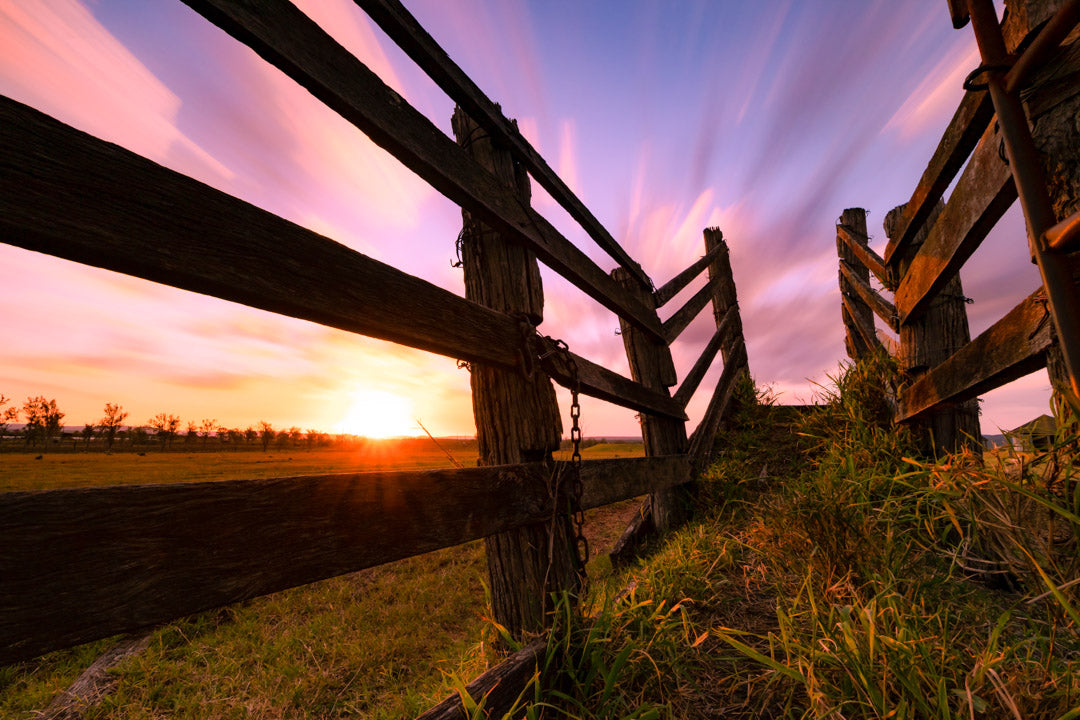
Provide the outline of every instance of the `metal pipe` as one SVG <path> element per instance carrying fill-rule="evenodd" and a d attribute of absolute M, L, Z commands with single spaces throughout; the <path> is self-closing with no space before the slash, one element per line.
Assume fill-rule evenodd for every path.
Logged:
<path fill-rule="evenodd" d="M 1017 93 L 1006 91 L 1004 71 L 997 69 L 1008 63 L 1008 56 L 992 0 L 968 0 L 971 21 L 983 63 L 987 68 L 989 91 L 996 111 L 1010 166 L 1027 224 L 1031 252 L 1039 267 L 1071 387 L 1071 393 L 1063 393 L 1071 406 L 1080 415 L 1080 299 L 1070 271 L 1062 256 L 1049 252 L 1045 244 L 1045 233 L 1054 226 L 1056 221 L 1041 165 L 1040 156 L 1031 134 L 1023 107 Z"/>
<path fill-rule="evenodd" d="M 1053 226 L 1045 232 L 1046 247 L 1055 252 L 1070 252 L 1080 245 L 1080 211 Z"/>
<path fill-rule="evenodd" d="M 1068 0 L 1054 15 L 1038 34 L 1031 44 L 1022 54 L 1005 77 L 1005 91 L 1011 93 L 1021 90 L 1030 80 L 1032 76 L 1059 48 L 1060 44 L 1080 21 L 1080 0 Z"/>

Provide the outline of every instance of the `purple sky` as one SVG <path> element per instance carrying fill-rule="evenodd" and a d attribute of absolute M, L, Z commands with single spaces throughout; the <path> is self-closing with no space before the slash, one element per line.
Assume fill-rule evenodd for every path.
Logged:
<path fill-rule="evenodd" d="M 884 213 L 907 200 L 962 95 L 962 78 L 978 61 L 971 29 L 953 31 L 943 0 L 756 2 L 405 0 L 422 24 L 505 112 L 659 285 L 702 254 L 702 228 L 717 224 L 729 240 L 753 375 L 786 403 L 809 401 L 844 357 L 833 224 L 845 207 L 867 207 L 873 246 L 882 251 Z M 176 0 L 1 0 L 0 5 L 0 92 L 455 292 L 463 293 L 460 271 L 450 267 L 460 210 L 272 67 Z M 71 424 L 97 421 L 106 402 L 121 402 L 138 423 L 162 411 L 244 427 L 263 418 L 277 425 L 366 432 L 416 432 L 414 417 L 436 434 L 473 434 L 467 375 L 446 359 L 0 245 L 0 282 L 5 298 L 5 337 L 0 349 L 0 392 L 18 402 L 37 393 L 56 398 Z M 348 0 L 305 0 L 300 7 L 448 134 L 452 103 Z M 1028 260 L 1022 218 L 1015 207 L 963 271 L 973 333 L 979 333 L 1038 285 L 1038 273 Z M 542 333 L 566 339 L 573 351 L 628 375 L 615 317 L 552 274 L 546 273 L 547 308 Z M 1047 410 L 1048 383 L 1042 371 L 985 397 L 983 432 L 1013 427 Z M 587 401 L 583 411 L 585 434 L 636 435 L 633 412 Z M 535 184 L 533 205 L 607 270 L 614 265 Z M 672 348 L 680 375 L 689 369 L 712 329 L 706 312 Z M 702 414 L 715 370 L 690 406 L 692 422 Z M 665 318 L 697 287 L 697 283 L 661 312 Z"/>

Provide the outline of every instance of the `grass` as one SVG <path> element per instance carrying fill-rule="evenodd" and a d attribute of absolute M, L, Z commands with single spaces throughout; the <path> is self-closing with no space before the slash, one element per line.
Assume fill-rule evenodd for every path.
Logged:
<path fill-rule="evenodd" d="M 123 662 L 112 674 L 116 686 L 105 700 L 86 711 L 89 718 L 289 718 L 358 716 L 382 719 L 414 716 L 452 691 L 452 677 L 473 677 L 497 656 L 490 651 L 494 630 L 484 619 L 486 566 L 481 543 L 471 543 L 260 598 L 171 623 L 155 631 L 148 650 Z M 258 452 L 49 455 L 37 461 L 33 455 L 6 453 L 0 456 L 3 488 L 12 490 L 135 482 L 175 482 L 357 471 L 387 467 L 449 467 L 451 461 L 429 442 L 400 441 L 363 454 L 335 451 Z M 0 717 L 32 718 L 116 640 L 108 639 L 0 668 Z M 587 533 L 594 547 L 612 543 L 637 507 L 633 500 L 588 513 Z M 585 448 L 586 459 L 643 453 L 639 443 Z M 475 462 L 475 442 L 449 448 L 465 466 Z M 590 565 L 595 573 L 611 572 L 601 557 Z"/>
<path fill-rule="evenodd" d="M 552 670 L 532 686 L 524 712 L 532 718 L 1056 718 L 1080 718 L 1080 498 L 1074 462 L 1076 439 L 1061 437 L 1055 449 L 1033 456 L 979 459 L 966 455 L 919 460 L 913 436 L 889 423 L 882 381 L 891 369 L 870 365 L 845 371 L 826 392 L 825 405 L 798 418 L 791 410 L 745 403 L 724 433 L 721 455 L 702 481 L 697 519 L 669 537 L 649 558 L 593 587 L 587 622 L 567 613 L 549 644 L 546 665 Z"/>

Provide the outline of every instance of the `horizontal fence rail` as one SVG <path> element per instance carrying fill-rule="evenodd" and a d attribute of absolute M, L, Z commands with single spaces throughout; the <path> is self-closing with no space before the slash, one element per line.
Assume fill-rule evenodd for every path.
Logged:
<path fill-rule="evenodd" d="M 317 25 L 287 0 L 263 0 L 253 4 L 227 0 L 185 0 L 186 4 L 267 60 L 360 130 L 440 192 L 499 231 L 530 247 L 539 259 L 604 306 L 661 341 L 663 337 L 655 313 L 623 292 L 592 260 L 471 158 L 458 146 Z"/>
<path fill-rule="evenodd" d="M 650 279 L 587 208 L 500 110 L 452 60 L 398 0 L 356 0 L 356 2 L 403 51 L 450 97 L 487 131 L 512 150 L 524 164 L 532 176 L 586 231 L 596 243 L 647 287 L 651 284 Z"/>
<path fill-rule="evenodd" d="M 479 293 L 465 299 L 145 158 L 83 133 L 14 100 L 0 96 L 0 242 L 339 329 L 478 364 L 549 393 L 557 417 L 549 380 L 642 413 L 647 458 L 587 461 L 581 465 L 578 511 L 649 493 L 655 529 L 673 527 L 679 505 L 675 493 L 703 466 L 738 379 L 749 372 L 727 247 L 718 228 L 705 229 L 706 254 L 659 290 L 501 112 L 452 61 L 397 0 L 356 0 L 403 49 L 543 186 L 620 266 L 610 277 L 532 208 L 524 195 L 447 136 L 287 0 L 184 0 L 188 5 L 290 77 L 496 234 L 495 240 L 531 250 L 525 270 L 539 259 L 619 317 L 633 381 L 577 355 Z M 0 494 L 0 664 L 481 538 L 536 546 L 535 538 L 550 537 L 575 481 L 563 477 L 567 464 L 517 462 L 543 456 L 559 445 L 557 426 L 544 420 L 544 442 L 481 468 L 399 471 L 166 485 L 133 485 Z M 668 389 L 678 383 L 669 347 L 711 300 L 718 328 L 673 398 Z M 702 421 L 688 440 L 685 409 L 719 352 L 725 366 Z M 521 567 L 489 575 L 517 588 L 525 604 L 548 595 Z M 708 268 L 708 280 L 663 324 L 656 311 Z M 506 666 L 518 675 L 528 669 L 528 656 Z M 499 683 L 499 669 L 475 688 Z"/>
<path fill-rule="evenodd" d="M 554 509 L 550 492 L 553 474 L 569 466 L 538 464 L 447 470 L 401 471 L 268 479 L 0 493 L 0 664 L 24 659 L 55 649 L 158 623 L 204 610 L 473 540 L 551 517 Z M 596 507 L 686 482 L 689 478 L 686 456 L 584 461 L 582 508 Z"/>
<path fill-rule="evenodd" d="M 1065 236 L 1080 223 L 1080 214 L 1062 218 L 1075 203 L 1080 167 L 1076 167 L 1075 148 L 1080 138 L 1080 127 L 1075 124 L 1075 99 L 1080 93 L 1080 41 L 1061 46 L 1080 23 L 1080 0 L 1071 0 L 1006 17 L 1002 27 L 989 0 L 952 1 L 956 23 L 972 22 L 982 57 L 979 78 L 990 88 L 967 91 L 909 201 L 888 215 L 885 226 L 890 238 L 884 256 L 885 286 L 895 290 L 895 307 L 872 291 L 857 273 L 871 270 L 881 278 L 881 264 L 867 247 L 865 234 L 838 223 L 837 236 L 854 255 L 841 256 L 842 303 L 850 347 L 874 347 L 871 309 L 901 336 L 897 356 L 902 372 L 897 419 L 916 422 L 951 435 L 953 429 L 978 436 L 976 396 L 1049 365 L 1055 391 L 1078 407 L 1076 358 L 1080 353 L 1078 262 L 1064 254 Z M 959 270 L 1019 197 L 1029 232 L 1029 250 L 1043 277 L 1043 288 L 1031 294 L 979 336 L 970 341 Z M 940 200 L 955 178 L 957 182 L 946 204 Z M 870 322 L 851 322 L 858 314 Z"/>
<path fill-rule="evenodd" d="M 521 368 L 523 340 L 519 320 L 471 302 L 199 182 L 74 129 L 10 99 L 0 97 L 0 225 L 5 243 L 278 313 L 452 357 L 513 368 Z M 667 397 L 578 357 L 582 392 L 637 410 L 685 418 L 684 412 Z M 569 384 L 571 374 L 566 369 L 556 379 Z"/>
<path fill-rule="evenodd" d="M 897 419 L 904 422 L 940 404 L 965 400 L 1019 378 L 1046 366 L 1046 352 L 1052 344 L 1050 322 L 1045 293 L 1040 290 L 1029 296 L 1001 319 L 944 362 L 928 372 L 902 393 Z"/>

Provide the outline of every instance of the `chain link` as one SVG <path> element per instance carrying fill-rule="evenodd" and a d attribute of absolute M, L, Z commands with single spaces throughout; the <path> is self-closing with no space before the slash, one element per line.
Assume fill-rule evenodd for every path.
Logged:
<path fill-rule="evenodd" d="M 577 364 L 565 341 L 546 338 L 554 347 L 539 358 L 543 360 L 552 354 L 557 354 L 563 359 L 570 376 L 571 405 L 570 409 L 571 425 L 570 435 L 572 450 L 570 462 L 571 474 L 571 501 L 568 514 L 574 527 L 574 538 L 579 560 L 579 567 L 583 575 L 590 555 L 589 543 L 584 533 L 585 518 L 582 501 L 584 487 L 581 475 L 582 458 L 581 453 L 582 434 L 580 425 L 581 409 L 579 398 L 580 390 L 580 379 Z"/>

